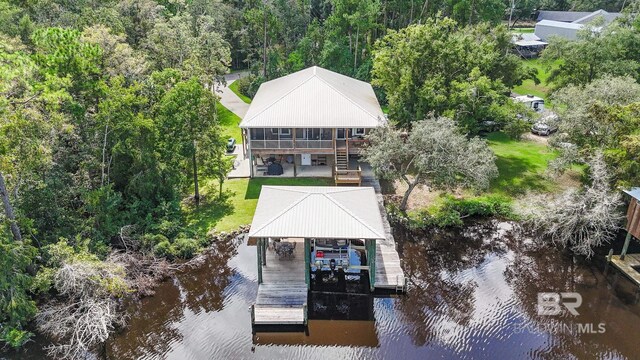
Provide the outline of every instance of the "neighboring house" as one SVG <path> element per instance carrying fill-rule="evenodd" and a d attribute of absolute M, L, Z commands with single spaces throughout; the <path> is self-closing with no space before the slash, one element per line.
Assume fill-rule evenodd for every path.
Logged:
<path fill-rule="evenodd" d="M 602 27 L 606 26 L 622 15 L 619 13 L 610 13 L 603 10 L 599 10 L 592 12 L 551 11 L 540 11 L 537 18 L 538 22 L 535 27 L 535 34 L 541 41 L 546 42 L 552 36 L 557 36 L 572 40 L 577 39 L 578 31 L 582 29 L 585 25 L 596 19 L 603 19 Z"/>
<path fill-rule="evenodd" d="M 292 176 L 332 177 L 338 170 L 347 172 L 350 156 L 359 154 L 365 141 L 364 137 L 370 130 L 386 123 L 386 119 L 370 84 L 315 66 L 283 77 L 266 82 L 261 85 L 240 125 L 243 131 L 244 145 L 250 160 L 251 177 L 277 175 Z"/>
<path fill-rule="evenodd" d="M 524 58 L 533 58 L 538 56 L 544 49 L 548 43 L 541 40 L 539 37 L 532 33 L 523 33 L 519 34 L 514 34 L 512 41 L 514 45 L 514 49 L 516 53 Z"/>

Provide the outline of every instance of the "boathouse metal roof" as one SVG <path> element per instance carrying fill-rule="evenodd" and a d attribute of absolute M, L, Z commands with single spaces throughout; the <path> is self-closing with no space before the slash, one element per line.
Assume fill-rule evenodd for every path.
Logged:
<path fill-rule="evenodd" d="M 376 196 L 373 187 L 336 187 L 292 186 L 263 186 L 261 192 L 248 236 L 254 238 L 321 238 L 344 239 L 385 239 L 385 232 Z"/>
<path fill-rule="evenodd" d="M 240 124 L 240 128 L 373 128 L 382 125 L 386 121 L 371 84 L 316 66 L 309 68 L 263 83 L 257 92 L 245 116 Z"/>
<path fill-rule="evenodd" d="M 632 197 L 637 200 L 640 200 L 640 187 L 635 187 L 628 190 L 624 190 L 624 192 Z"/>

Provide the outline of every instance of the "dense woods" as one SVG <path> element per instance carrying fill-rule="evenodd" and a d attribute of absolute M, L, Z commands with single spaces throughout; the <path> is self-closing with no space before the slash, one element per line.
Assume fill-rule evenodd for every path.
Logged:
<path fill-rule="evenodd" d="M 199 190 L 200 178 L 223 180 L 230 167 L 218 122 L 214 89 L 231 69 L 247 69 L 251 74 L 239 83 L 240 90 L 251 97 L 262 82 L 316 65 L 373 83 L 394 124 L 406 129 L 430 116 L 452 118 L 448 131 L 476 135 L 483 121 L 495 121 L 517 136 L 525 129 L 515 116 L 523 111 L 508 98 L 511 88 L 536 74 L 510 52 L 510 35 L 503 22 L 512 15 L 512 23 L 531 18 L 535 9 L 570 10 L 621 10 L 624 1 L 516 1 L 513 15 L 509 13 L 510 1 L 497 0 L 429 1 L 399 0 L 75 0 L 0 1 L 0 196 L 2 203 L 0 235 L 0 342 L 18 349 L 38 330 L 49 335 L 61 345 L 50 350 L 53 355 L 78 358 L 102 343 L 116 322 L 117 299 L 143 287 L 132 275 L 132 264 L 143 264 L 159 274 L 167 270 L 165 259 L 188 258 L 207 245 L 207 235 L 186 225 L 185 216 L 202 201 L 216 202 L 215 198 L 203 198 Z M 632 18 L 608 36 L 591 34 L 574 43 L 552 42 L 545 60 L 563 62 L 552 77 L 558 87 L 557 100 L 568 114 L 566 126 L 571 140 L 580 146 L 585 158 L 605 144 L 604 161 L 619 167 L 614 180 L 627 185 L 638 172 L 638 43 L 638 21 Z M 580 94 L 601 94 L 604 88 L 621 89 L 621 82 L 632 83 L 623 101 L 610 101 Z M 80 332 L 92 326 L 85 314 L 103 314 L 93 318 L 110 324 L 98 335 Z M 66 301 L 78 305 L 71 310 L 58 306 Z M 604 132 L 589 132 L 590 125 L 602 128 Z M 598 82 L 582 87 L 601 78 L 617 87 Z M 487 165 L 487 180 L 496 170 Z M 115 251 L 126 251 L 130 257 L 116 256 Z M 603 121 L 591 123 L 592 114 Z M 586 126 L 580 133 L 568 131 Z"/>

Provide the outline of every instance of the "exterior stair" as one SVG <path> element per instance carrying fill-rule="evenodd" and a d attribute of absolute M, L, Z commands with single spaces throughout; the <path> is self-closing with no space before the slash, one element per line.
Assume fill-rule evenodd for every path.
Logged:
<path fill-rule="evenodd" d="M 338 170 L 347 170 L 348 168 L 348 161 L 349 163 L 347 151 L 346 149 L 336 149 L 336 166 Z"/>

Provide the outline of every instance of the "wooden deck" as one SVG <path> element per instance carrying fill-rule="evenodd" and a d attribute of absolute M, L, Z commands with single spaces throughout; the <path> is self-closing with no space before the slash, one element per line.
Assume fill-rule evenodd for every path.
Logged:
<path fill-rule="evenodd" d="M 349 170 L 339 169 L 336 167 L 334 171 L 335 174 L 334 179 L 336 185 L 340 185 L 344 184 L 361 186 L 362 178 L 361 174 L 362 172 L 361 168 L 353 169 Z"/>
<path fill-rule="evenodd" d="M 399 255 L 396 249 L 396 245 L 390 224 L 388 220 L 379 182 L 368 165 L 364 166 L 362 174 L 363 186 L 371 186 L 375 190 L 386 236 L 386 240 L 380 240 L 376 242 L 375 278 L 375 288 L 385 290 L 393 290 L 397 292 L 406 292 L 406 279 L 400 263 Z"/>
<path fill-rule="evenodd" d="M 307 286 L 305 280 L 304 247 L 303 239 L 288 239 L 287 241 L 296 243 L 293 257 L 280 259 L 272 248 L 267 248 L 266 255 L 266 264 L 262 269 L 262 275 L 263 283 L 259 285 L 257 298 L 253 310 L 253 325 L 304 325 L 306 320 Z"/>
<path fill-rule="evenodd" d="M 634 268 L 640 269 L 640 254 L 626 254 L 625 259 L 621 260 L 619 255 L 615 255 L 611 256 L 611 261 L 615 267 L 619 269 L 622 272 L 637 285 L 640 286 L 640 273 Z"/>

